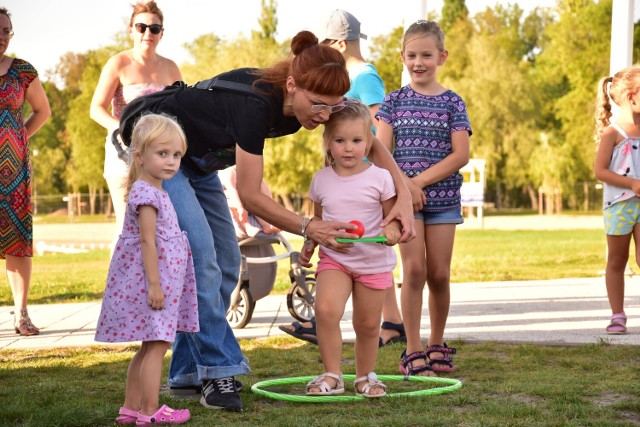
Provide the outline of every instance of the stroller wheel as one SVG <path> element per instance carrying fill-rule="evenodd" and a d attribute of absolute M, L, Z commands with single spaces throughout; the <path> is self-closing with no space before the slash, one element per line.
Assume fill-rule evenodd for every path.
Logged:
<path fill-rule="evenodd" d="M 243 328 L 250 322 L 255 306 L 255 302 L 248 288 L 244 287 L 239 292 L 240 299 L 236 305 L 230 307 L 226 314 L 228 322 L 232 328 Z"/>
<path fill-rule="evenodd" d="M 310 275 L 305 278 L 305 286 L 310 296 L 307 296 L 307 292 L 294 283 L 287 294 L 287 304 L 289 312 L 295 319 L 303 322 L 310 321 L 314 316 L 314 305 L 316 289 L 316 282 L 314 276 Z"/>

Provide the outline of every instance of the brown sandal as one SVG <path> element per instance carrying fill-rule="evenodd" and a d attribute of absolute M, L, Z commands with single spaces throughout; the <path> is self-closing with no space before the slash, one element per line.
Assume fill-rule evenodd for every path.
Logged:
<path fill-rule="evenodd" d="M 38 335 L 40 331 L 32 322 L 29 316 L 26 308 L 20 310 L 20 318 L 15 317 L 15 321 L 14 325 L 16 334 L 23 336 L 29 336 Z"/>

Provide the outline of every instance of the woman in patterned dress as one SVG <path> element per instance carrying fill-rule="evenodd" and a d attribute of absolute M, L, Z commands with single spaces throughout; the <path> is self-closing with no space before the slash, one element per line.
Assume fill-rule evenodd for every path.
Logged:
<path fill-rule="evenodd" d="M 0 259 L 5 259 L 7 276 L 13 294 L 15 309 L 15 332 L 24 336 L 37 335 L 40 331 L 30 320 L 27 309 L 27 303 L 32 267 L 32 256 L 33 252 L 32 235 L 31 174 L 28 140 L 47 121 L 51 114 L 48 100 L 38 76 L 37 72 L 31 64 L 21 59 L 5 56 L 13 31 L 10 15 L 6 8 L 0 8 L 0 187 Z M 25 101 L 29 104 L 32 112 L 24 121 L 22 113 Z"/>
<path fill-rule="evenodd" d="M 127 103 L 140 96 L 158 91 L 183 78 L 175 62 L 157 54 L 156 49 L 164 34 L 162 12 L 154 1 L 148 2 L 139 2 L 134 5 L 130 21 L 130 34 L 133 41 L 133 48 L 117 53 L 108 60 L 103 69 L 92 99 L 90 111 L 91 118 L 106 129 L 108 133 L 105 148 L 104 176 L 109 189 L 116 219 L 116 232 L 113 243 L 115 243 L 122 229 L 126 204 L 124 196 L 124 183 L 128 174 L 128 166 L 118 158 L 116 150 L 111 141 L 111 134 L 118 126 L 121 113 Z"/>

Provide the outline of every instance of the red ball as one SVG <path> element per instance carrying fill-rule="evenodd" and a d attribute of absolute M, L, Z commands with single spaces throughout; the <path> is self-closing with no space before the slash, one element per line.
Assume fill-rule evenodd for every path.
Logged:
<path fill-rule="evenodd" d="M 356 225 L 358 228 L 354 230 L 347 230 L 351 233 L 357 234 L 360 238 L 364 235 L 365 229 L 364 225 L 359 221 L 357 220 L 353 220 L 348 223 Z"/>

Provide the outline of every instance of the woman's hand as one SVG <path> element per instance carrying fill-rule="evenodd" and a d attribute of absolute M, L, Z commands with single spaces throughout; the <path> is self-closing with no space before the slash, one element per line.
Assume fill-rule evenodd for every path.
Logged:
<path fill-rule="evenodd" d="M 162 310 L 165 305 L 165 296 L 162 291 L 160 286 L 149 286 L 148 293 L 148 304 L 152 309 L 157 310 Z"/>
<path fill-rule="evenodd" d="M 408 193 L 398 193 L 396 201 L 388 215 L 386 215 L 381 224 L 383 228 L 390 224 L 394 220 L 399 220 L 402 228 L 402 233 L 399 242 L 403 243 L 411 241 L 416 235 L 414 227 L 414 215 L 413 206 L 411 198 Z"/>
<path fill-rule="evenodd" d="M 319 244 L 340 253 L 349 253 L 349 248 L 353 247 L 353 243 L 338 243 L 335 238 L 346 238 L 355 239 L 359 237 L 357 234 L 349 232 L 349 230 L 356 230 L 357 226 L 349 223 L 334 221 L 322 221 L 318 219 L 315 219 L 309 223 L 306 229 L 306 234 L 310 239 Z"/>

